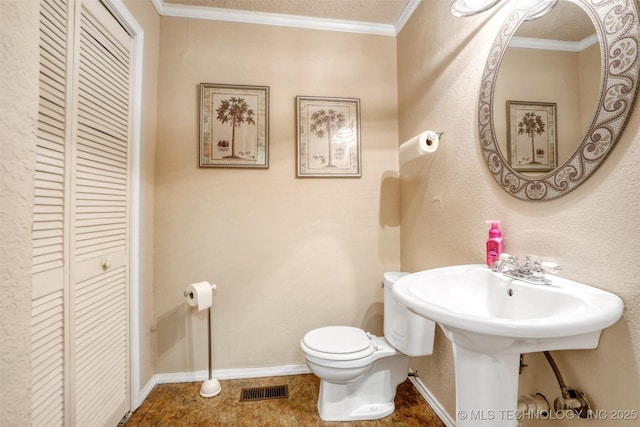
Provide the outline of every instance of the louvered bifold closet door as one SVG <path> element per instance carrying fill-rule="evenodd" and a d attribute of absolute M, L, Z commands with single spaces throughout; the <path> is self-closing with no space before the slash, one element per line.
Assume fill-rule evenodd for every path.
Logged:
<path fill-rule="evenodd" d="M 128 309 L 128 269 L 129 164 L 131 69 L 132 39 L 111 14 L 97 1 L 83 1 L 79 12 L 80 30 L 78 39 L 77 121 L 73 188 L 72 233 L 72 335 L 73 339 L 72 370 L 75 398 L 75 418 L 77 426 L 115 426 L 129 408 Z"/>
<path fill-rule="evenodd" d="M 68 3 L 62 0 L 43 0 L 40 7 L 40 92 L 37 136 L 34 214 L 32 238 L 33 247 L 32 264 L 32 350 L 31 354 L 32 376 L 32 426 L 61 426 L 64 421 L 65 340 L 64 308 L 65 304 L 65 276 L 67 270 L 65 266 L 65 186 L 68 181 L 65 177 L 65 165 L 68 152 L 65 146 L 67 113 L 67 51 Z"/>
<path fill-rule="evenodd" d="M 40 0 L 40 92 L 34 204 L 32 271 L 32 426 L 115 426 L 129 410 L 128 296 L 129 292 L 129 202 L 130 194 L 129 161 L 132 39 L 105 6 L 97 0 Z"/>

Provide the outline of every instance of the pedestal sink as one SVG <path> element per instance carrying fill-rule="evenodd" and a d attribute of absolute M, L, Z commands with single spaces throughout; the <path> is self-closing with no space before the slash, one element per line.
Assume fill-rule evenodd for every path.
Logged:
<path fill-rule="evenodd" d="M 484 265 L 461 265 L 417 272 L 401 278 L 393 287 L 393 295 L 399 303 L 414 313 L 437 322 L 453 345 L 456 377 L 456 427 L 477 426 L 495 426 L 506 427 L 517 426 L 516 412 L 517 406 L 519 361 L 520 353 L 566 349 L 592 349 L 597 347 L 602 330 L 614 324 L 622 316 L 623 306 L 621 299 L 614 294 L 560 277 L 549 275 L 550 285 L 531 284 L 493 272 Z"/>

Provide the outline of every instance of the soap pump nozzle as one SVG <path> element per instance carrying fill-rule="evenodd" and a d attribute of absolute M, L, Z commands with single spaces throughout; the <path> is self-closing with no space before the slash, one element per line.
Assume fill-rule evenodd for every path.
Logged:
<path fill-rule="evenodd" d="M 489 236 L 490 238 L 495 237 L 502 237 L 502 233 L 499 227 L 501 221 L 497 221 L 493 220 L 491 221 L 486 221 L 487 224 L 491 224 L 491 226 L 489 232 Z"/>

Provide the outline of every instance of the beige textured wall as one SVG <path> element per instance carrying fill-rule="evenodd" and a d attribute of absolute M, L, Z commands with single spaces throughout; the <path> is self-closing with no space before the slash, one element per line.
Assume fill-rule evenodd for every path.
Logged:
<path fill-rule="evenodd" d="M 593 90 L 593 88 L 599 89 L 601 76 L 601 64 L 599 44 L 596 43 L 579 53 L 578 65 L 580 72 L 579 76 L 580 80 L 581 96 L 580 95 L 581 105 L 580 109 L 581 115 L 581 123 L 580 128 L 585 129 L 590 126 L 596 106 L 597 106 L 600 93 L 598 90 Z"/>
<path fill-rule="evenodd" d="M 620 141 L 602 167 L 582 186 L 558 200 L 539 203 L 519 201 L 507 195 L 492 179 L 482 157 L 477 128 L 477 104 L 481 73 L 494 37 L 507 13 L 506 7 L 466 19 L 453 18 L 448 11 L 449 3 L 423 1 L 398 38 L 399 140 L 408 139 L 424 127 L 445 132 L 438 152 L 427 165 L 411 165 L 412 174 L 407 173 L 408 165 L 401 170 L 401 265 L 403 270 L 414 271 L 446 265 L 483 262 L 488 219 L 501 219 L 506 251 L 519 256 L 531 254 L 559 262 L 564 268 L 564 276 L 616 293 L 625 303 L 624 318 L 603 333 L 598 350 L 552 352 L 568 384 L 586 392 L 597 409 L 619 409 L 640 410 L 640 265 L 640 193 L 636 187 L 640 176 L 640 108 L 636 108 Z M 438 330 L 434 356 L 415 359 L 412 365 L 418 369 L 422 380 L 454 418 L 455 414 L 454 374 L 451 345 Z M 544 392 L 551 400 L 560 394 L 550 369 L 539 353 L 526 356 L 529 366 L 520 378 L 521 393 Z M 594 426 L 621 425 L 613 420 L 589 422 Z"/>
<path fill-rule="evenodd" d="M 381 334 L 382 294 L 380 283 L 383 272 L 399 268 L 396 57 L 395 38 L 388 37 L 176 18 L 162 18 L 158 111 L 158 138 L 156 172 L 155 251 L 155 306 L 157 314 L 158 373 L 207 370 L 206 313 L 189 310 L 181 294 L 189 283 L 204 280 L 218 283 L 213 312 L 213 351 L 214 369 L 248 368 L 305 363 L 298 341 L 310 329 L 331 324 L 358 325 Z M 268 170 L 202 169 L 198 167 L 199 86 L 201 82 L 270 86 L 270 166 Z M 296 179 L 295 99 L 296 95 L 361 98 L 362 179 Z"/>
<path fill-rule="evenodd" d="M 0 4 L 0 107 L 0 174 L 1 180 L 0 211 L 1 224 L 0 233 L 0 323 L 0 410 L 3 425 L 27 425 L 30 418 L 31 410 L 30 328 L 31 321 L 31 226 L 36 137 L 36 126 L 38 103 L 38 38 L 39 6 L 37 2 L 2 0 Z"/>

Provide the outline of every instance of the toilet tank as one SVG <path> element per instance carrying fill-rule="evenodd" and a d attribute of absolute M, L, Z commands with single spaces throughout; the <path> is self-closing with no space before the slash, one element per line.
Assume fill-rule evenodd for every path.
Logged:
<path fill-rule="evenodd" d="M 397 280 L 410 273 L 394 272 L 386 272 L 383 279 L 384 293 L 384 335 L 387 341 L 398 350 L 409 356 L 418 356 L 431 355 L 433 351 L 433 347 L 435 331 L 435 322 L 414 314 L 410 312 L 396 301 L 392 294 L 393 285 Z"/>

